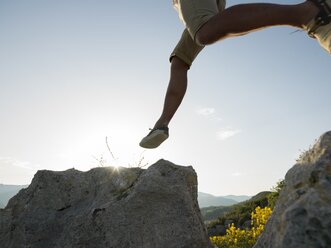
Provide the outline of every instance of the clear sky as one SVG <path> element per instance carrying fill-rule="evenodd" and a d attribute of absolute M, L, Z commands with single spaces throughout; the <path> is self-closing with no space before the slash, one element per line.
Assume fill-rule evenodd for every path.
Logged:
<path fill-rule="evenodd" d="M 189 71 L 189 84 L 187 94 L 170 127 L 170 138 L 156 150 L 144 150 L 137 145 L 160 115 L 169 76 L 169 66 L 168 57 L 180 37 L 183 28 L 170 0 L 121 1 L 91 0 L 1 0 L 0 8 L 0 183 L 11 184 L 28 184 L 38 169 L 63 170 L 71 168 L 86 170 L 98 166 L 96 159 L 103 155 L 108 165 L 125 166 L 138 164 L 141 157 L 151 165 L 161 157 L 181 165 L 193 165 L 198 175 L 200 191 L 217 195 L 238 194 L 252 195 L 264 190 L 269 190 L 294 164 L 301 150 L 308 149 L 322 133 L 331 129 L 331 81 L 331 57 L 317 43 L 303 32 L 292 33 L 295 29 L 284 27 L 277 27 L 254 33 L 244 37 L 229 39 L 204 49 Z M 104 137 L 108 137 L 110 147 L 117 160 L 108 155 Z M 241 1 L 228 1 L 228 6 L 245 2 Z M 297 3 L 301 1 L 283 1 L 277 3 Z"/>

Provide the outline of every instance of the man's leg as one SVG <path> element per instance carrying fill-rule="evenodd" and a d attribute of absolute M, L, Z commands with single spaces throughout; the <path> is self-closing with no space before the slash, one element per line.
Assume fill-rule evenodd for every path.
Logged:
<path fill-rule="evenodd" d="M 171 61 L 170 80 L 165 98 L 163 109 L 161 116 L 157 122 L 155 123 L 154 127 L 148 135 L 141 140 L 140 145 L 141 147 L 150 149 L 158 147 L 162 143 L 169 137 L 168 125 L 181 103 L 185 94 L 187 86 L 187 72 L 189 68 L 189 65 L 179 58 L 174 56 Z"/>
<path fill-rule="evenodd" d="M 171 65 L 170 72 L 170 79 L 168 87 L 166 94 L 162 113 L 160 117 L 155 124 L 153 129 L 149 133 L 149 134 L 142 139 L 139 145 L 144 148 L 156 148 L 168 138 L 169 134 L 168 125 L 181 103 L 185 94 L 187 86 L 187 77 L 188 71 L 194 60 L 204 47 L 197 44 L 192 38 L 187 29 L 185 29 L 179 41 L 170 56 Z"/>
<path fill-rule="evenodd" d="M 309 1 L 295 5 L 283 5 L 263 3 L 236 5 L 226 9 L 213 17 L 206 23 L 204 24 L 196 34 L 196 39 L 198 43 L 205 45 L 211 44 L 215 42 L 226 38 L 243 35 L 257 30 L 272 26 L 281 25 L 286 25 L 301 28 L 316 16 L 319 10 L 316 5 Z"/>
<path fill-rule="evenodd" d="M 160 118 L 155 124 L 154 128 L 158 128 L 160 127 L 167 126 L 174 115 L 178 108 L 181 103 L 186 91 L 187 87 L 187 73 L 189 66 L 176 56 L 171 59 L 170 79 L 168 87 L 166 94 L 162 113 Z"/>

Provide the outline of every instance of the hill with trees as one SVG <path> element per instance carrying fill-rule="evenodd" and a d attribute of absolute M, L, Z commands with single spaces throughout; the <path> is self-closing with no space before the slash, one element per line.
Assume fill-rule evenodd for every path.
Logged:
<path fill-rule="evenodd" d="M 251 213 L 258 207 L 262 208 L 267 207 L 273 209 L 278 198 L 280 192 L 284 184 L 284 180 L 278 182 L 276 186 L 270 191 L 264 191 L 259 193 L 248 200 L 231 206 L 220 206 L 216 207 L 202 208 L 201 211 L 204 220 L 207 227 L 208 233 L 210 236 L 219 235 L 224 235 L 227 227 L 232 224 L 233 224 L 237 227 L 244 229 L 249 229 L 251 226 Z"/>

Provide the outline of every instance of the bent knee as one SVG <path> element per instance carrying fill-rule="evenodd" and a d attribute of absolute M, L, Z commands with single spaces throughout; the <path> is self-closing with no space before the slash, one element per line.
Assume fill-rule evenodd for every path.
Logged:
<path fill-rule="evenodd" d="M 215 42 L 212 38 L 212 37 L 209 32 L 206 32 L 204 28 L 202 28 L 196 33 L 195 40 L 198 45 L 204 46 L 209 45 Z"/>

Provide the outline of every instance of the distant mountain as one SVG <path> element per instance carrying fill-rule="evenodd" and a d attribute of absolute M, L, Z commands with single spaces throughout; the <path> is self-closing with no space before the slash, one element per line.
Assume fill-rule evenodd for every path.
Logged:
<path fill-rule="evenodd" d="M 25 188 L 29 185 L 8 185 L 0 184 L 0 208 L 4 208 L 7 204 L 10 198 L 11 198 L 19 192 L 22 188 Z"/>
<path fill-rule="evenodd" d="M 241 202 L 251 199 L 251 196 L 243 195 L 228 195 L 226 196 L 222 196 L 225 198 L 234 200 L 238 202 Z"/>
<path fill-rule="evenodd" d="M 219 225 L 224 226 L 221 228 L 223 233 L 230 220 L 238 227 L 242 226 L 246 221 L 250 220 L 251 216 L 251 212 L 258 206 L 262 207 L 269 206 L 273 203 L 270 202 L 270 195 L 274 193 L 267 191 L 263 191 L 252 197 L 248 200 L 239 203 L 231 206 L 222 206 L 202 208 L 200 209 L 204 220 L 207 225 L 207 229 L 212 229 Z"/>
<path fill-rule="evenodd" d="M 245 195 L 237 196 L 232 195 L 226 196 L 214 196 L 214 195 L 201 192 L 198 192 L 198 200 L 200 208 L 215 206 L 230 206 L 246 200 L 250 198 L 250 196 L 243 196 Z"/>

